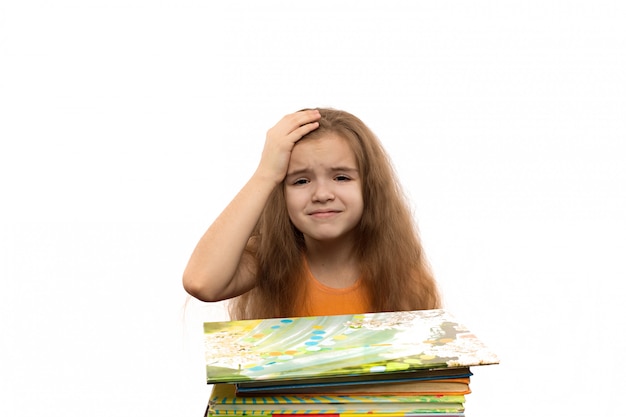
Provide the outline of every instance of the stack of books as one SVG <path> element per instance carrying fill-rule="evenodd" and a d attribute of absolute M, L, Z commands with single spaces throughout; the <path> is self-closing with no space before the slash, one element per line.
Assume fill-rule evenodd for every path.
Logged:
<path fill-rule="evenodd" d="M 415 416 L 460 417 L 465 415 L 465 396 L 471 393 L 470 385 L 471 367 L 500 363 L 497 356 L 446 310 L 429 310 L 255 320 L 204 323 L 207 382 L 213 386 L 205 416 L 248 416 L 287 417 L 300 414 L 329 417 L 376 417 Z"/>

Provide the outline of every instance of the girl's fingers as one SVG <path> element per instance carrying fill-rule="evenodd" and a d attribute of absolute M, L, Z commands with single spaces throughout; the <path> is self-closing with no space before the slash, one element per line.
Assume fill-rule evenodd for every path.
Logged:
<path fill-rule="evenodd" d="M 294 145 L 304 136 L 319 127 L 319 120 L 321 116 L 318 110 L 305 110 L 284 116 L 275 126 L 268 130 L 265 145 L 262 154 L 259 169 L 279 181 L 283 181 L 290 159 L 290 155 Z"/>
<path fill-rule="evenodd" d="M 309 132 L 315 129 L 318 125 L 313 123 L 320 119 L 320 114 L 318 110 L 304 110 L 285 116 L 283 119 L 287 135 L 294 133 L 302 133 L 300 137 Z"/>
<path fill-rule="evenodd" d="M 313 122 L 309 122 L 299 127 L 291 133 L 295 136 L 296 141 L 298 140 L 307 134 L 316 129 L 319 127 L 319 122 L 315 121 Z"/>

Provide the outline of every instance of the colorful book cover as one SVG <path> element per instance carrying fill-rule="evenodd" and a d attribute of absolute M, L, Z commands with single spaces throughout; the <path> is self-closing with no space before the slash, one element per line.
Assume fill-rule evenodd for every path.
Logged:
<path fill-rule="evenodd" d="M 464 411 L 465 396 L 275 396 L 240 398 L 236 396 L 234 384 L 216 384 L 213 388 L 208 410 L 209 415 L 242 415 L 269 414 L 369 414 L 391 413 L 402 414 L 433 412 L 441 413 L 446 412 L 460 412 Z"/>
<path fill-rule="evenodd" d="M 377 375 L 406 373 L 417 370 L 463 367 L 493 364 L 499 363 L 497 356 L 446 310 L 428 310 L 272 319 L 204 323 L 207 383 L 241 383 L 259 381 L 274 382 L 344 376 L 363 376 L 373 380 Z"/>

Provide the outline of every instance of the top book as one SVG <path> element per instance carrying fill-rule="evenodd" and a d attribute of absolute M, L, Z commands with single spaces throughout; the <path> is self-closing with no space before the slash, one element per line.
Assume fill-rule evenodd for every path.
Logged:
<path fill-rule="evenodd" d="M 204 323 L 207 384 L 224 383 L 277 382 L 329 377 L 366 376 L 370 379 L 391 374 L 405 374 L 417 370 L 465 367 L 500 363 L 498 357 L 471 332 L 448 312 L 442 309 L 345 315 L 211 322 Z"/>

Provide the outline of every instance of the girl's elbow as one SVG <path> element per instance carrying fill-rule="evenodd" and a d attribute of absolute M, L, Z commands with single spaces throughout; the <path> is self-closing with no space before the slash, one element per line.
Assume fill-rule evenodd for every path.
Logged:
<path fill-rule="evenodd" d="M 193 279 L 193 277 L 186 274 L 183 277 L 183 287 L 186 292 L 190 295 L 199 300 L 205 302 L 212 302 L 221 301 L 221 299 L 208 288 L 196 279 Z"/>

